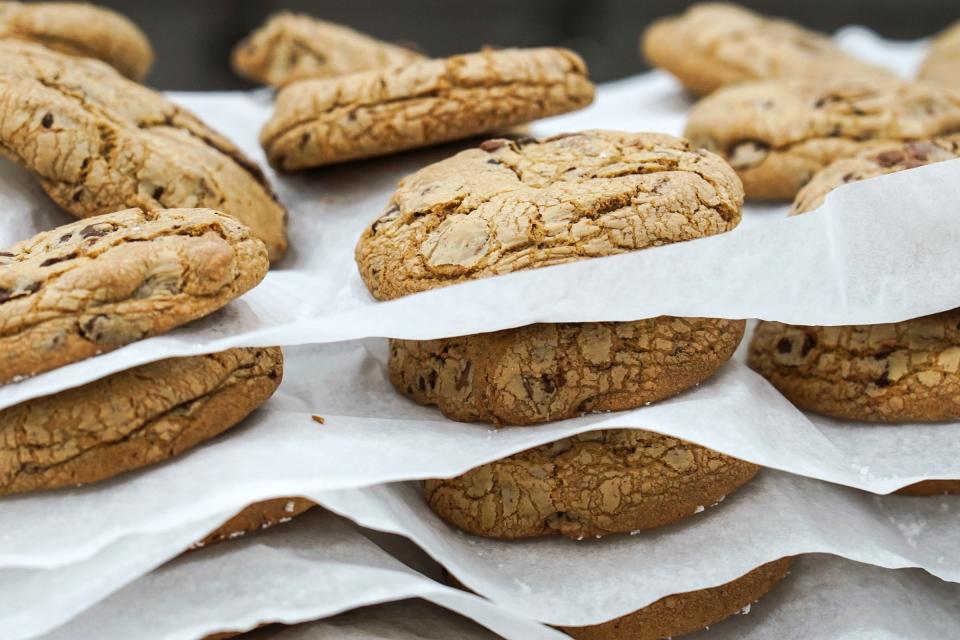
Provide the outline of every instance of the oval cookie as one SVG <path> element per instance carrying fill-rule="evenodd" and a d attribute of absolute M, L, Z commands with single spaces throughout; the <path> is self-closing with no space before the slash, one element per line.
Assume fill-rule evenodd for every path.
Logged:
<path fill-rule="evenodd" d="M 452 141 L 582 108 L 592 102 L 595 93 L 582 60 L 574 53 L 562 48 L 488 50 L 444 59 L 423 60 L 400 66 L 330 79 L 307 80 L 287 86 L 278 94 L 274 113 L 261 132 L 261 143 L 272 166 L 281 170 L 295 170 L 387 154 Z"/>
<path fill-rule="evenodd" d="M 564 627 L 564 631 L 577 640 L 658 640 L 682 635 L 706 628 L 739 612 L 764 596 L 788 574 L 792 558 L 783 558 L 763 565 L 728 583 L 716 587 L 668 596 L 640 610 L 605 623 L 584 627 Z"/>
<path fill-rule="evenodd" d="M 9 38 L 30 41 L 69 55 L 96 58 L 112 66 L 125 76 L 133 80 L 142 80 L 148 73 L 153 61 L 154 54 L 148 39 L 138 27 L 125 17 L 116 12 L 106 8 L 84 3 L 52 2 L 36 3 L 0 2 L 0 38 Z"/>
<path fill-rule="evenodd" d="M 692 143 L 720 154 L 735 168 L 743 183 L 748 198 L 762 199 L 792 199 L 814 174 L 838 158 L 853 155 L 876 143 L 923 140 L 960 132 L 960 95 L 931 85 L 861 78 L 824 80 L 787 80 L 745 83 L 721 89 L 695 105 L 690 113 L 685 133 Z"/>
<path fill-rule="evenodd" d="M 259 168 L 228 141 L 158 93 L 127 80 L 107 66 L 94 60 L 71 57 L 33 44 L 0 39 L 0 152 L 36 175 L 44 189 L 58 205 L 77 217 L 87 217 L 135 206 L 146 210 L 186 207 L 209 207 L 229 214 L 247 225 L 267 246 L 271 260 L 280 259 L 286 248 L 285 211 L 279 204 Z"/>
<path fill-rule="evenodd" d="M 192 546 L 191 550 L 200 548 L 235 538 L 280 524 L 285 523 L 315 506 L 313 502 L 304 498 L 275 498 L 254 503 L 246 507 L 226 522 Z"/>
<path fill-rule="evenodd" d="M 170 458 L 232 427 L 270 397 L 282 379 L 282 355 L 279 348 L 245 348 L 214 354 L 166 360 L 144 365 L 57 394 L 31 400 L 0 412 L 0 495 L 65 487 L 108 479 L 119 474 Z"/>
<path fill-rule="evenodd" d="M 268 266 L 265 246 L 234 218 L 206 209 L 141 210 L 132 209 L 75 222 L 38 235 L 0 253 L 0 383 L 44 372 L 163 332 L 213 312 L 256 285 L 266 274 Z"/>
<path fill-rule="evenodd" d="M 735 5 L 719 3 L 701 3 L 690 7 L 684 14 L 660 19 L 647 29 L 642 39 L 641 48 L 646 57 L 653 65 L 664 69 L 676 76 L 685 87 L 697 94 L 706 94 L 727 85 L 745 81 L 781 78 L 820 78 L 833 75 L 859 78 L 868 76 L 893 77 L 890 72 L 857 59 L 845 53 L 826 36 L 803 28 L 786 20 L 766 17 Z"/>
<path fill-rule="evenodd" d="M 233 69 L 239 74 L 257 82 L 274 86 L 282 86 L 301 79 L 334 77 L 410 63 L 423 59 L 422 55 L 406 48 L 381 41 L 347 27 L 307 16 L 281 12 L 270 17 L 266 22 L 235 47 L 231 58 Z"/>
<path fill-rule="evenodd" d="M 583 434 L 538 447 L 480 466 L 456 478 L 424 481 L 424 492 L 429 506 L 442 519 L 471 534 L 500 539 L 539 537 L 559 534 L 576 539 L 652 528 L 683 520 L 711 506 L 750 480 L 759 471 L 757 466 L 681 440 L 641 430 L 617 429 Z"/>

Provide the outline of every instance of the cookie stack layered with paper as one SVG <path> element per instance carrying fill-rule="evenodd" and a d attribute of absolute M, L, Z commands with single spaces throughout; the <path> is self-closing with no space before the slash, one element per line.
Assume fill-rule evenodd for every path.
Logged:
<path fill-rule="evenodd" d="M 0 6 L 0 152 L 34 174 L 46 192 L 65 211 L 82 220 L 43 233 L 0 252 L 0 383 L 11 383 L 134 343 L 212 314 L 258 284 L 286 248 L 285 213 L 257 165 L 225 139 L 189 113 L 90 56 L 101 58 L 133 78 L 144 76 L 153 56 L 148 42 L 129 21 L 107 10 L 87 5 L 24 5 L 3 2 Z M 283 378 L 280 348 L 238 348 L 226 352 L 150 363 L 0 411 L 0 426 L 5 444 L 0 459 L 0 493 L 7 494 L 62 488 L 103 480 L 175 456 L 233 427 L 271 396 Z M 241 528 L 259 528 L 265 518 L 279 520 L 291 515 L 284 504 L 260 506 L 232 524 Z"/>
<path fill-rule="evenodd" d="M 463 281 L 702 238 L 729 231 L 739 223 L 743 192 L 731 167 L 710 152 L 693 150 L 684 140 L 665 135 L 586 131 L 536 141 L 490 140 L 403 179 L 382 215 L 367 228 L 357 246 L 356 258 L 363 280 L 376 299 L 386 300 Z M 425 341 L 390 340 L 389 375 L 396 389 L 419 403 L 435 405 L 451 419 L 509 425 L 533 425 L 592 412 L 630 409 L 669 398 L 707 380 L 730 358 L 743 336 L 743 320 L 661 317 L 642 321 L 533 325 L 492 333 Z M 425 481 L 424 490 L 429 506 L 446 521 L 470 533 L 504 540 L 561 534 L 576 540 L 657 527 L 686 519 L 723 499 L 752 478 L 759 467 L 687 442 L 645 431 L 626 429 L 588 433 L 538 447 L 476 468 L 456 478 Z M 762 567 L 721 588 L 676 596 L 618 620 L 593 627 L 568 630 L 574 637 L 605 637 L 615 629 L 651 638 L 693 631 L 725 617 L 760 597 L 787 572 L 788 559 Z"/>

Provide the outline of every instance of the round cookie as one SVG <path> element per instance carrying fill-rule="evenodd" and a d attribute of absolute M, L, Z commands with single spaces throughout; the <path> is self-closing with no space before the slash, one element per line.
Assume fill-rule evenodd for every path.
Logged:
<path fill-rule="evenodd" d="M 158 93 L 121 77 L 116 71 L 99 61 L 65 55 L 35 44 L 13 40 L 0 40 L 0 92 L 4 97 L 0 117 L 0 153 L 34 173 L 52 200 L 76 217 L 87 217 L 136 206 L 146 210 L 185 207 L 207 207 L 226 212 L 245 224 L 266 244 L 271 260 L 280 259 L 286 249 L 286 215 L 257 165 L 220 135 Z"/>
<path fill-rule="evenodd" d="M 826 327 L 805 327 L 772 322 L 759 322 L 750 345 L 749 365 L 766 378 L 792 402 L 803 409 L 847 419 L 881 422 L 930 422 L 960 418 L 960 308 L 922 318 L 891 324 Z"/>
<path fill-rule="evenodd" d="M 672 73 L 692 92 L 703 95 L 727 85 L 745 81 L 784 78 L 821 78 L 832 75 L 859 78 L 870 76 L 893 77 L 890 72 L 857 59 L 845 53 L 826 36 L 803 28 L 786 20 L 768 18 L 736 5 L 720 3 L 699 3 L 689 8 L 684 14 L 660 19 L 646 30 L 641 43 L 642 52 L 651 63 Z"/>
<path fill-rule="evenodd" d="M 146 211 L 132 209 L 83 220 L 42 233 L 0 252 L 0 384 L 60 367 L 171 329 L 219 309 L 260 282 L 268 270 L 266 249 L 261 241 L 251 236 L 249 229 L 231 217 L 208 209 L 178 209 Z"/>
<path fill-rule="evenodd" d="M 704 237 L 730 230 L 739 222 L 743 194 L 734 172 L 721 160 L 708 152 L 692 151 L 684 140 L 665 135 L 591 131 L 535 141 L 493 140 L 423 169 L 401 181 L 384 214 L 365 231 L 357 245 L 356 258 L 363 282 L 377 299 L 389 299 L 467 280 Z M 673 395 L 709 377 L 734 352 L 744 329 L 741 321 L 662 317 L 638 322 L 537 325 L 493 333 L 431 341 L 391 341 L 390 377 L 396 387 L 419 402 L 436 404 L 453 419 L 528 424 L 570 417 L 584 411 L 632 408 Z"/>
<path fill-rule="evenodd" d="M 918 79 L 926 82 L 953 89 L 960 89 L 960 21 L 949 28 L 937 37 L 922 64 L 918 74 Z"/>
<path fill-rule="evenodd" d="M 285 87 L 277 96 L 274 113 L 261 132 L 260 140 L 272 167 L 288 171 L 377 156 L 452 141 L 579 109 L 593 102 L 594 88 L 588 78 L 586 66 L 576 54 L 563 48 L 489 50 L 442 59 L 416 61 L 405 65 L 329 79 L 304 80 Z"/>
<path fill-rule="evenodd" d="M 747 197 L 759 199 L 792 199 L 814 174 L 838 158 L 855 155 L 869 146 L 879 143 L 925 140 L 960 132 L 960 94 L 931 85 L 911 84 L 894 80 L 858 78 L 854 79 L 764 81 L 740 84 L 719 90 L 701 101 L 691 110 L 685 133 L 693 144 L 719 153 L 728 160 L 742 180 Z"/>
<path fill-rule="evenodd" d="M 564 631 L 577 640 L 655 640 L 679 636 L 706 628 L 739 612 L 761 598 L 776 586 L 788 573 L 792 560 L 788 557 L 765 564 L 730 582 L 716 587 L 667 596 L 640 610 L 605 623 L 583 627 L 564 627 Z"/>
<path fill-rule="evenodd" d="M 51 2 L 26 4 L 19 2 L 0 2 L 0 38 L 18 39 L 36 43 L 65 54 L 95 58 L 107 63 L 132 80 L 141 81 L 147 74 L 152 64 L 154 56 L 152 48 L 145 34 L 127 18 L 110 9 L 83 3 Z"/>
<path fill-rule="evenodd" d="M 714 504 L 749 481 L 759 471 L 757 466 L 672 437 L 635 429 L 615 429 L 582 434 L 537 447 L 478 467 L 456 478 L 424 481 L 424 494 L 431 509 L 444 520 L 470 534 L 501 539 L 516 539 L 560 534 L 575 539 L 653 528 L 685 519 Z"/>
<path fill-rule="evenodd" d="M 231 428 L 270 397 L 281 381 L 283 356 L 279 348 L 239 348 L 216 354 L 170 359 L 143 365 L 60 393 L 27 401 L 0 412 L 0 495 L 68 487 L 102 480 L 173 457 Z"/>
<path fill-rule="evenodd" d="M 222 525 L 192 546 L 191 550 L 204 547 L 287 522 L 315 506 L 313 502 L 304 498 L 275 498 L 254 503 L 246 507 Z"/>
<path fill-rule="evenodd" d="M 673 396 L 712 376 L 733 355 L 743 336 L 744 320 L 663 317 L 631 322 L 539 324 L 499 332 L 428 341 L 391 340 L 388 367 L 392 385 L 422 405 L 437 405 L 447 417 L 461 421 L 481 421 L 497 424 L 528 425 L 572 417 L 587 412 L 616 411 L 634 408 Z"/>
<path fill-rule="evenodd" d="M 231 56 L 232 67 L 238 74 L 260 83 L 276 86 L 282 86 L 298 80 L 310 78 L 325 78 L 406 64 L 421 60 L 425 57 L 409 49 L 381 41 L 347 27 L 307 16 L 281 12 L 270 17 L 267 22 L 237 45 Z"/>

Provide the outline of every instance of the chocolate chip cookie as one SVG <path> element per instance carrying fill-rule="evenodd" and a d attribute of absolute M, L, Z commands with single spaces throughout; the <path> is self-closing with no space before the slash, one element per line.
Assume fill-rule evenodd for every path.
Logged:
<path fill-rule="evenodd" d="M 926 480 L 900 489 L 896 493 L 902 495 L 921 497 L 925 497 L 949 494 L 960 494 L 960 480 Z"/>
<path fill-rule="evenodd" d="M 861 80 L 792 80 L 746 83 L 719 90 L 698 103 L 690 113 L 685 133 L 693 144 L 715 151 L 727 159 L 741 177 L 748 198 L 767 199 L 792 199 L 816 172 L 840 157 L 855 155 L 869 145 L 888 142 L 921 141 L 960 132 L 960 94 L 932 85 L 912 84 L 895 81 Z"/>
<path fill-rule="evenodd" d="M 294 81 L 309 78 L 328 78 L 411 63 L 425 58 L 421 54 L 406 48 L 381 41 L 347 27 L 307 16 L 284 12 L 271 16 L 265 24 L 252 33 L 235 48 L 232 54 L 232 66 L 237 73 L 254 81 L 274 86 L 282 86 Z"/>
<path fill-rule="evenodd" d="M 38 235 L 0 252 L 0 383 L 47 371 L 165 331 L 213 312 L 256 285 L 266 274 L 268 266 L 265 246 L 235 219 L 211 210 L 191 209 L 145 211 L 132 209 L 76 222 Z"/>
<path fill-rule="evenodd" d="M 42 3 L 0 2 L 0 38 L 16 39 L 37 43 L 49 48 L 69 55 L 96 58 L 112 66 L 125 76 L 134 80 L 142 80 L 148 73 L 154 57 L 151 45 L 141 30 L 125 17 L 107 8 L 83 3 L 51 2 Z"/>
<path fill-rule="evenodd" d="M 107 479 L 119 474 L 170 458 L 232 427 L 271 396 L 282 378 L 282 354 L 279 348 L 245 348 L 215 354 L 166 360 L 144 365 L 93 382 L 83 386 L 33 400 L 0 411 L 0 495 L 65 487 Z"/>
<path fill-rule="evenodd" d="M 165 99 L 162 95 L 126 79 L 99 61 L 68 56 L 37 45 L 13 40 L 0 40 L 0 153 L 31 170 L 54 201 L 76 217 L 86 217 L 135 206 L 146 210 L 183 207 L 210 207 L 230 214 L 248 226 L 266 245 L 272 260 L 280 259 L 286 248 L 285 211 L 275 198 L 260 169 L 229 142 L 190 114 Z"/>
<path fill-rule="evenodd" d="M 727 231 L 738 225 L 743 194 L 738 180 L 727 164 L 709 152 L 691 150 L 686 141 L 666 135 L 592 131 L 535 141 L 491 140 L 403 179 L 384 212 L 362 235 L 355 253 L 363 281 L 376 298 L 385 300 L 462 281 L 699 238 Z M 535 325 L 493 333 L 432 341 L 391 340 L 390 377 L 397 388 L 419 402 L 438 405 L 449 418 L 513 424 L 528 424 L 571 417 L 585 411 L 633 408 L 677 393 L 709 377 L 734 352 L 743 331 L 743 322 L 714 319 L 661 317 L 637 322 Z"/>
<path fill-rule="evenodd" d="M 960 308 L 922 318 L 887 324 L 824 327 L 794 325 L 765 321 L 759 323 L 750 344 L 749 364 L 765 377 L 796 405 L 804 409 L 847 419 L 883 422 L 939 421 L 960 418 Z M 889 143 L 871 146 L 856 156 L 837 160 L 818 174 L 797 195 L 791 215 L 799 215 L 818 207 L 831 190 L 846 183 L 955 158 L 960 151 L 960 135 L 926 142 Z"/>
<path fill-rule="evenodd" d="M 708 508 L 749 481 L 759 471 L 757 466 L 681 440 L 641 430 L 617 429 L 583 434 L 538 447 L 480 466 L 454 479 L 428 480 L 424 483 L 425 496 L 431 509 L 444 520 L 471 534 L 500 539 L 514 539 L 558 535 L 578 539 L 658 527 L 685 519 Z"/>
<path fill-rule="evenodd" d="M 921 66 L 918 77 L 922 81 L 950 88 L 955 90 L 960 89 L 960 21 L 938 36 Z"/>
<path fill-rule="evenodd" d="M 254 503 L 245 508 L 215 530 L 193 545 L 191 549 L 200 548 L 234 538 L 279 524 L 285 523 L 315 506 L 313 502 L 304 498 L 275 498 Z"/>
<path fill-rule="evenodd" d="M 786 20 L 768 18 L 735 5 L 718 3 L 695 4 L 683 14 L 657 20 L 643 35 L 641 47 L 647 59 L 654 65 L 672 73 L 692 92 L 703 95 L 727 85 L 745 81 L 781 78 L 822 78 L 828 76 L 859 78 L 871 76 L 893 78 L 890 72 L 857 59 L 845 53 L 826 36 L 803 28 Z"/>
<path fill-rule="evenodd" d="M 668 596 L 638 611 L 605 623 L 584 627 L 567 627 L 562 630 L 577 640 L 655 640 L 679 636 L 705 628 L 747 608 L 766 594 L 788 574 L 792 558 L 783 558 L 764 565 L 726 584 L 716 587 Z"/>
<path fill-rule="evenodd" d="M 277 96 L 275 111 L 261 133 L 261 143 L 272 166 L 281 170 L 294 170 L 381 155 L 460 139 L 582 108 L 592 102 L 595 90 L 588 78 L 586 66 L 576 54 L 563 48 L 489 50 L 447 58 L 415 62 L 397 67 L 329 79 L 307 80 L 285 87 Z"/>

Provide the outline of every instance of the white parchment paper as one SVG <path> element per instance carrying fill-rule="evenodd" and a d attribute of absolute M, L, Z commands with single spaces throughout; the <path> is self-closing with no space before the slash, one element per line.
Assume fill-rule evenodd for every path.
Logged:
<path fill-rule="evenodd" d="M 726 583 L 758 566 L 781 557 L 809 553 L 827 553 L 886 568 L 919 567 L 944 580 L 960 582 L 960 559 L 956 552 L 960 537 L 960 496 L 917 498 L 897 496 L 870 496 L 859 491 L 765 469 L 750 483 L 716 506 L 670 527 L 595 540 L 573 541 L 559 537 L 507 542 L 470 536 L 445 524 L 427 508 L 416 483 L 402 483 L 314 495 L 323 505 L 365 526 L 409 537 L 471 589 L 506 608 L 550 624 L 585 625 L 605 621 L 633 611 L 671 593 L 693 590 Z"/>
<path fill-rule="evenodd" d="M 561 640 L 564 635 L 517 614 L 498 607 L 477 596 L 438 583 L 409 568 L 363 536 L 353 525 L 329 513 L 314 509 L 288 525 L 187 554 L 136 581 L 56 630 L 42 636 L 43 640 L 129 640 L 193 640 L 217 631 L 250 629 L 267 622 L 292 623 L 324 617 L 360 606 L 417 597 L 447 607 L 484 625 L 505 637 L 535 640 Z"/>

